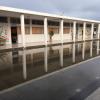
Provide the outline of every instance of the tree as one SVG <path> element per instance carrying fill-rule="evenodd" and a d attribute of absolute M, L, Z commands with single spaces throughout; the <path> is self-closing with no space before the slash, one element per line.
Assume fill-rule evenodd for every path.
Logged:
<path fill-rule="evenodd" d="M 49 32 L 50 42 L 52 42 L 52 38 L 54 34 L 54 32 L 52 31 Z"/>
<path fill-rule="evenodd" d="M 3 29 L 4 28 L 0 27 L 0 45 L 4 45 L 6 41 L 6 40 L 3 35 L 4 34 L 6 33 L 3 33 Z"/>

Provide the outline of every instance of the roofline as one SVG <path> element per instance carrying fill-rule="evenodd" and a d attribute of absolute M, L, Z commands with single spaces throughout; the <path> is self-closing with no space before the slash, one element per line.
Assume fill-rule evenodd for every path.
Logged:
<path fill-rule="evenodd" d="M 45 13 L 39 12 L 28 10 L 16 8 L 3 6 L 0 6 L 0 10 L 3 11 L 13 12 L 20 13 L 33 15 L 37 15 L 45 17 L 50 17 L 62 19 L 69 20 L 67 19 L 77 21 L 87 22 L 94 23 L 99 23 L 100 25 L 100 21 L 94 20 L 85 19 L 72 17 L 65 16 L 53 14 Z"/>

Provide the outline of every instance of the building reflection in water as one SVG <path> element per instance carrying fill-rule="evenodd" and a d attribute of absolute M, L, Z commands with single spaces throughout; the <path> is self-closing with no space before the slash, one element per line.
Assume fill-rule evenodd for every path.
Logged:
<path fill-rule="evenodd" d="M 58 45 L 58 47 L 56 46 L 54 47 L 54 46 L 47 47 L 47 45 L 44 49 L 44 72 L 48 72 L 49 68 L 48 67 L 49 64 L 48 59 L 48 54 L 49 56 L 53 55 L 54 51 L 57 49 L 58 49 L 59 49 L 59 51 L 58 55 L 59 53 L 59 59 L 60 57 L 59 61 L 60 63 L 60 67 L 67 66 L 65 65 L 64 64 L 64 49 L 65 45 L 61 45 L 60 48 L 59 47 Z M 27 65 L 26 54 L 27 50 L 23 50 L 23 77 L 26 81 L 27 77 L 27 67 L 29 67 L 25 65 Z M 81 54 L 82 60 L 85 60 L 86 44 L 87 44 L 86 42 L 79 44 L 77 44 L 78 48 L 79 49 L 77 49 L 79 53 L 81 49 L 82 55 Z M 73 51 L 72 52 L 71 55 L 72 53 L 72 62 L 75 63 L 76 63 L 76 45 L 74 42 L 72 45 L 72 49 L 68 49 Z M 92 41 L 88 44 L 90 44 L 90 57 L 92 57 L 93 49 L 93 42 Z M 97 48 L 97 56 L 99 53 L 99 41 L 95 42 L 98 44 L 96 44 Z M 52 60 L 53 63 L 55 60 Z M 32 59 L 31 59 L 32 61 L 34 60 Z M 88 46 L 87 49 L 89 48 Z M 55 48 L 57 48 L 55 49 L 53 48 Z M 69 52 L 71 52 L 70 50 Z"/>
<path fill-rule="evenodd" d="M 47 45 L 44 49 L 44 69 L 46 73 L 48 70 L 48 48 Z"/>
<path fill-rule="evenodd" d="M 100 41 L 97 41 L 97 55 L 99 55 L 100 47 Z"/>
<path fill-rule="evenodd" d="M 12 58 L 13 64 L 17 64 L 19 61 L 19 52 L 17 50 L 13 50 L 12 53 Z"/>
<path fill-rule="evenodd" d="M 93 41 L 91 41 L 90 44 L 90 57 L 92 57 L 93 45 Z"/>
<path fill-rule="evenodd" d="M 74 64 L 75 62 L 75 54 L 76 50 L 75 47 L 75 43 L 73 43 L 72 54 L 72 60 Z"/>
<path fill-rule="evenodd" d="M 85 57 L 85 42 L 83 43 L 82 54 L 82 58 L 84 61 Z"/>
<path fill-rule="evenodd" d="M 63 44 L 61 44 L 60 49 L 60 66 L 63 67 Z"/>
<path fill-rule="evenodd" d="M 0 79 L 3 79 L 0 81 L 3 81 L 4 80 L 9 83 L 13 83 L 11 84 L 14 85 L 16 81 L 16 84 L 18 84 L 24 81 L 28 81 L 29 80 L 46 74 L 60 69 L 66 67 L 70 66 L 68 65 L 73 65 L 75 63 L 82 62 L 80 61 L 86 60 L 92 57 L 96 56 L 100 54 L 99 50 L 100 46 L 100 42 L 99 41 L 95 41 L 94 43 L 93 41 L 89 42 L 79 43 L 67 44 L 56 46 L 51 46 L 43 48 L 31 49 L 19 51 L 14 51 L 6 53 L 6 55 L 5 56 L 1 56 L 3 57 L 2 59 L 0 58 L 0 64 L 3 64 L 1 65 L 0 66 Z M 7 63 L 4 62 L 7 61 L 9 58 L 9 62 Z M 13 70 L 13 72 L 11 71 L 11 67 Z M 9 80 L 11 82 L 8 82 L 8 78 Z M 12 85 L 8 85 L 8 87 L 10 86 Z M 3 87 L 0 88 L 1 90 Z M 5 59 L 6 60 L 2 60 L 3 59 Z M 9 68 L 10 70 L 10 71 L 8 70 Z M 4 88 L 6 88 L 5 85 Z M 10 66 L 14 66 L 12 67 Z"/>
<path fill-rule="evenodd" d="M 23 77 L 26 81 L 27 77 L 27 72 L 26 61 L 27 63 L 26 58 L 26 50 L 24 48 L 23 53 Z"/>

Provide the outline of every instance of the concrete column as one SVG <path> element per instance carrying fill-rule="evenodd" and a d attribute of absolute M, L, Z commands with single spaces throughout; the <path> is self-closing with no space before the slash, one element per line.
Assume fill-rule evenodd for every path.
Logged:
<path fill-rule="evenodd" d="M 62 18 L 60 21 L 60 30 L 61 42 L 63 45 L 63 28 L 64 30 L 63 25 L 64 22 Z"/>
<path fill-rule="evenodd" d="M 71 22 L 70 24 L 70 35 L 71 33 Z"/>
<path fill-rule="evenodd" d="M 86 29 L 86 22 L 84 22 L 83 25 L 83 41 L 85 41 Z"/>
<path fill-rule="evenodd" d="M 76 38 L 76 21 L 74 21 L 73 24 L 73 42 L 75 42 Z"/>
<path fill-rule="evenodd" d="M 98 29 L 97 38 L 100 39 L 100 24 L 98 24 Z"/>
<path fill-rule="evenodd" d="M 71 23 L 70 24 L 70 30 L 71 40 L 72 42 L 72 30 L 71 32 L 72 28 Z"/>
<path fill-rule="evenodd" d="M 10 17 L 8 17 L 8 32 L 9 36 L 8 34 L 9 38 L 8 36 L 9 42 L 9 44 L 12 44 L 11 35 L 11 28 Z"/>
<path fill-rule="evenodd" d="M 25 25 L 24 16 L 23 13 L 20 17 L 21 23 L 21 30 L 22 38 L 22 42 L 24 49 L 26 47 L 25 42 Z"/>
<path fill-rule="evenodd" d="M 72 37 L 71 26 L 71 22 L 70 25 L 70 34 L 71 38 L 70 36 L 70 41 L 72 41 Z"/>
<path fill-rule="evenodd" d="M 81 40 L 80 39 L 79 32 L 79 23 L 77 26 L 77 41 Z"/>
<path fill-rule="evenodd" d="M 62 68 L 63 66 L 63 43 L 60 47 L 60 64 Z"/>
<path fill-rule="evenodd" d="M 27 73 L 26 62 L 26 52 L 27 51 L 23 50 L 23 77 L 26 81 L 27 77 Z"/>
<path fill-rule="evenodd" d="M 73 43 L 72 55 L 72 60 L 74 64 L 75 62 L 75 43 Z"/>
<path fill-rule="evenodd" d="M 44 68 L 45 72 L 48 72 L 48 47 L 46 45 L 44 52 Z"/>
<path fill-rule="evenodd" d="M 30 35 L 32 35 L 32 19 L 30 19 Z"/>
<path fill-rule="evenodd" d="M 44 20 L 44 35 L 45 39 L 44 37 L 45 41 L 45 45 L 47 45 L 48 37 L 48 26 L 47 17 L 45 17 Z"/>
<path fill-rule="evenodd" d="M 91 26 L 91 40 L 93 40 L 93 36 L 94 30 L 94 23 L 92 23 Z"/>

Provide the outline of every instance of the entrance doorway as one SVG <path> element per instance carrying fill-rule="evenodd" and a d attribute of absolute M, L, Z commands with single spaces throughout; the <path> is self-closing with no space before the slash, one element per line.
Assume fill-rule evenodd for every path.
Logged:
<path fill-rule="evenodd" d="M 17 27 L 11 27 L 11 34 L 12 44 L 16 44 L 17 42 Z"/>

